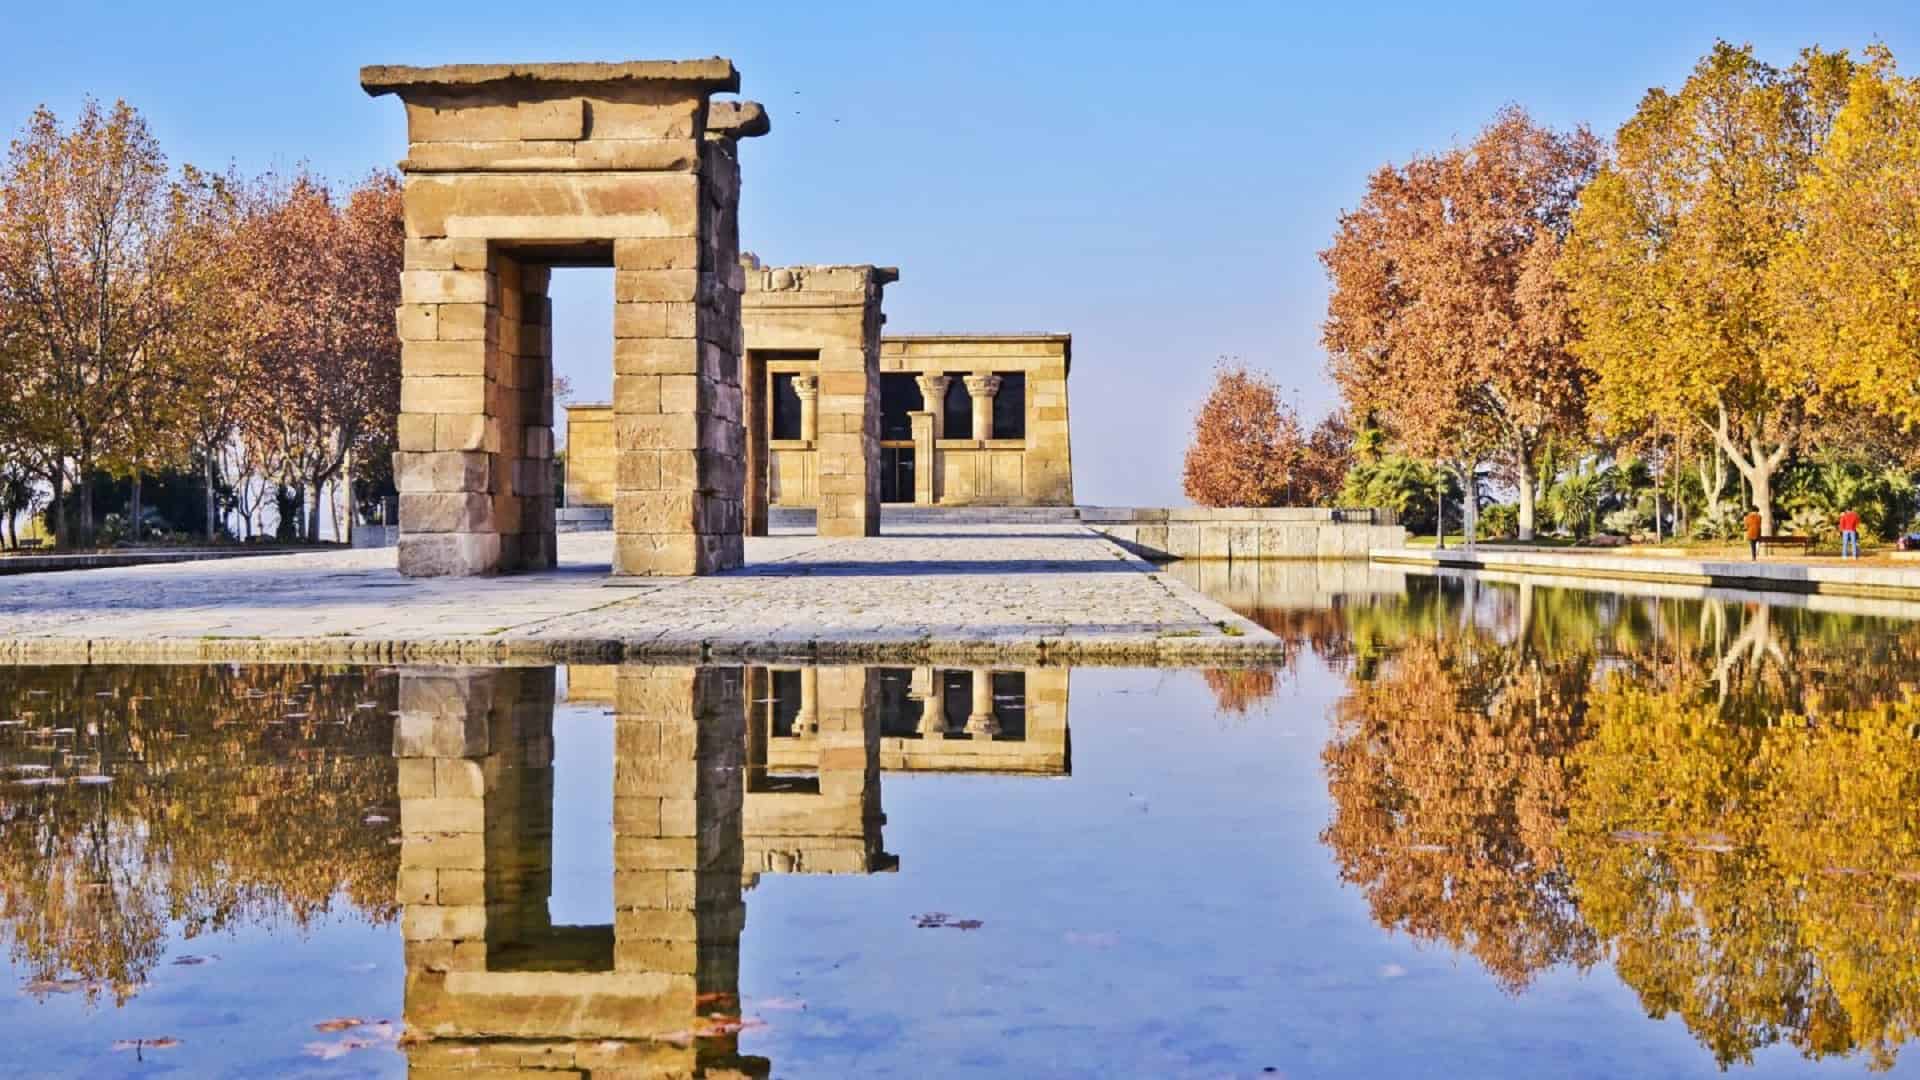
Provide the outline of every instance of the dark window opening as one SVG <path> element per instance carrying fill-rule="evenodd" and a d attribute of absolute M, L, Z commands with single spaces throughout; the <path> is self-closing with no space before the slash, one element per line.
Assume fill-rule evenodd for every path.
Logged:
<path fill-rule="evenodd" d="M 879 683 L 878 710 L 880 733 L 883 737 L 918 737 L 920 724 L 924 715 L 925 702 L 911 696 L 912 669 L 880 668 L 874 674 Z"/>
<path fill-rule="evenodd" d="M 972 436 L 973 411 L 971 399 L 964 383 L 964 373 L 948 373 L 949 380 L 943 404 L 943 436 L 952 439 L 966 439 Z"/>
<path fill-rule="evenodd" d="M 770 731 L 773 738 L 790 738 L 796 736 L 796 722 L 801 710 L 802 698 L 802 672 L 794 669 L 775 669 L 770 674 L 771 720 Z"/>
<path fill-rule="evenodd" d="M 1025 426 L 1026 412 L 1026 388 L 1024 372 L 1003 372 L 998 374 L 1000 381 L 993 403 L 993 438 L 998 439 L 1024 439 L 1026 432 Z"/>
<path fill-rule="evenodd" d="M 921 395 L 913 375 L 890 373 L 881 375 L 881 415 L 880 438 L 884 440 L 909 440 L 913 437 L 910 413 L 921 408 Z"/>
<path fill-rule="evenodd" d="M 1026 736 L 1027 724 L 1026 678 L 1024 672 L 994 672 L 991 677 L 993 700 L 993 710 L 999 729 L 996 740 L 1023 741 Z"/>
<path fill-rule="evenodd" d="M 802 411 L 800 398 L 794 384 L 796 373 L 774 373 L 772 379 L 771 438 L 777 440 L 794 440 L 802 438 Z"/>
<path fill-rule="evenodd" d="M 938 689 L 942 696 L 946 738 L 969 738 L 966 728 L 972 705 L 973 672 L 966 670 L 948 670 L 938 672 Z"/>
<path fill-rule="evenodd" d="M 912 503 L 915 498 L 915 481 L 916 451 L 914 447 L 883 447 L 881 449 L 881 502 L 886 503 Z"/>

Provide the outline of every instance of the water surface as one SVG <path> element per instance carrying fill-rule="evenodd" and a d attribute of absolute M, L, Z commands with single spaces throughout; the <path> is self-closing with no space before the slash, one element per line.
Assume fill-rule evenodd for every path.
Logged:
<path fill-rule="evenodd" d="M 1897 606 L 1720 594 L 1709 599 L 1299 567 L 1202 583 L 1293 643 L 1287 664 L 1235 671 L 1030 668 L 87 666 L 0 669 L 0 921 L 9 990 L 0 998 L 0 1072 L 9 1075 L 353 1076 L 496 1067 L 841 1076 L 1781 1076 L 1915 1072 L 1905 1043 L 1920 1014 L 1920 748 L 1909 694 L 1920 677 L 1920 627 Z"/>

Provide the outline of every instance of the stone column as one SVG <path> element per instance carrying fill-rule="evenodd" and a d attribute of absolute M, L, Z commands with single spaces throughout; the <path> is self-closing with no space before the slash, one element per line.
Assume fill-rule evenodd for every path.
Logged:
<path fill-rule="evenodd" d="M 977 669 L 972 672 L 972 693 L 971 708 L 966 727 L 968 732 L 982 738 L 989 738 L 999 731 L 993 708 L 992 672 L 986 669 Z"/>
<path fill-rule="evenodd" d="M 811 666 L 800 669 L 800 701 L 795 720 L 795 734 L 804 736 L 819 731 L 819 668 Z"/>
<path fill-rule="evenodd" d="M 993 439 L 993 399 L 1000 386 L 1000 378 L 990 373 L 965 376 L 964 383 L 972 402 L 972 438 L 983 441 Z"/>
<path fill-rule="evenodd" d="M 944 690 L 937 669 L 929 668 L 915 668 L 909 692 L 923 701 L 923 714 L 919 729 L 923 739 L 944 738 L 946 723 L 944 708 Z"/>
<path fill-rule="evenodd" d="M 936 440 L 947 437 L 944 431 L 944 403 L 951 377 L 943 375 L 922 375 L 915 378 L 923 399 L 923 410 L 932 416 L 933 420 L 932 438 Z"/>
<path fill-rule="evenodd" d="M 743 357 L 742 394 L 742 424 L 746 442 L 745 456 L 746 470 L 743 488 L 743 527 L 746 536 L 767 536 L 769 528 L 769 487 L 771 482 L 770 419 L 770 403 L 767 399 L 768 375 L 764 362 L 750 353 Z"/>
<path fill-rule="evenodd" d="M 935 465 L 937 449 L 935 436 L 938 414 L 922 411 L 909 413 L 915 453 L 914 482 L 914 504 L 924 506 L 931 505 L 936 501 Z"/>
<path fill-rule="evenodd" d="M 791 381 L 801 406 L 801 439 L 814 443 L 819 437 L 817 406 L 819 392 L 817 375 L 796 375 Z"/>

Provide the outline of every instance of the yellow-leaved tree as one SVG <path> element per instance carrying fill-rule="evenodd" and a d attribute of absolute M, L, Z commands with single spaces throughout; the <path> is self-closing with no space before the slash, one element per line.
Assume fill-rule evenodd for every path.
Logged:
<path fill-rule="evenodd" d="M 1900 77 L 1886 48 L 1874 45 L 1853 77 L 1847 101 L 1799 189 L 1799 226 L 1774 264 L 1772 296 L 1787 347 L 1814 367 L 1825 393 L 1846 409 L 1874 411 L 1905 426 L 1920 421 L 1920 80 Z"/>
<path fill-rule="evenodd" d="M 1617 431 L 1652 428 L 1678 436 L 1702 430 L 1746 479 L 1768 532 L 1773 530 L 1772 479 L 1820 416 L 1824 402 L 1816 364 L 1791 344 L 1771 300 L 1770 275 L 1800 222 L 1799 181 L 1808 173 L 1842 104 L 1856 65 L 1844 54 L 1808 49 L 1786 70 L 1758 61 L 1750 48 L 1719 42 L 1676 93 L 1653 88 L 1617 134 L 1613 159 L 1585 190 L 1561 264 L 1582 332 L 1572 347 L 1596 375 L 1590 410 L 1602 428 Z"/>

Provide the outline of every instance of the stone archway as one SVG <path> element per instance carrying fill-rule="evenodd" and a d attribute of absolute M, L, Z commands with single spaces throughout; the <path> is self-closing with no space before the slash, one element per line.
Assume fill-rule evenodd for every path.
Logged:
<path fill-rule="evenodd" d="M 709 102 L 712 93 L 738 90 L 732 62 L 717 58 L 694 61 L 364 68 L 360 80 L 369 94 L 398 94 L 407 109 L 409 138 L 404 199 L 407 239 L 399 319 L 403 376 L 395 474 L 400 493 L 400 571 L 411 576 L 492 574 L 551 568 L 555 563 L 549 271 L 564 264 L 615 268 L 615 574 L 705 574 L 743 563 L 742 520 L 745 446 L 740 382 L 742 273 L 738 263 L 738 139 L 767 132 L 766 115 L 756 103 Z"/>

